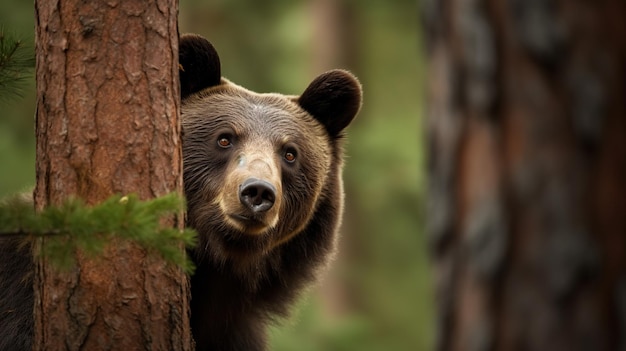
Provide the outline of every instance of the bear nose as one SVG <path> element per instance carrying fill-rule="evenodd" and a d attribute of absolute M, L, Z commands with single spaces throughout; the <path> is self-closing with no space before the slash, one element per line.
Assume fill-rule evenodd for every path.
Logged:
<path fill-rule="evenodd" d="M 242 183 L 239 190 L 239 196 L 241 203 L 250 209 L 254 213 L 258 213 L 268 211 L 274 204 L 276 197 L 276 189 L 273 185 L 266 181 L 255 178 L 249 178 Z"/>

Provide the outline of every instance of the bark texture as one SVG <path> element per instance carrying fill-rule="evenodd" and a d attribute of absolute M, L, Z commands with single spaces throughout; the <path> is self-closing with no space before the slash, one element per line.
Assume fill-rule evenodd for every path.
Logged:
<path fill-rule="evenodd" d="M 34 201 L 38 209 L 60 202 L 69 196 L 79 196 L 93 205 L 116 193 L 137 193 L 143 200 L 182 190 L 181 172 L 182 168 L 179 132 L 178 36 L 177 27 L 178 2 L 174 0 L 141 1 L 137 0 L 84 1 L 76 0 L 36 0 L 37 104 L 36 126 L 37 142 L 37 178 Z M 74 350 L 190 350 L 191 342 L 188 315 L 188 283 L 184 274 L 129 244 L 111 243 L 102 259 L 91 261 L 79 256 L 78 266 L 70 273 L 59 273 L 42 260 L 38 261 L 35 282 L 35 349 Z M 167 221 L 172 226 L 183 226 L 182 215 Z M 44 240 L 37 245 L 47 245 Z"/>
<path fill-rule="evenodd" d="M 626 344 L 626 83 L 626 31 L 622 21 L 626 6 L 622 0 L 576 1 L 555 0 L 432 0 L 423 2 L 430 74 L 428 103 L 429 235 L 436 270 L 439 312 L 438 350 L 626 350 Z"/>

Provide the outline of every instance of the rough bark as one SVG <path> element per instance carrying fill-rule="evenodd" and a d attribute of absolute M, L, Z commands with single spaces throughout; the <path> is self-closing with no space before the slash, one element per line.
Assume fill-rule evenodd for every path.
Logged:
<path fill-rule="evenodd" d="M 135 0 L 88 1 L 70 0 L 46 1 L 36 0 L 37 110 L 36 120 L 37 152 L 35 203 L 38 209 L 58 203 L 69 196 L 79 196 L 92 205 L 114 194 L 136 193 L 142 200 L 182 190 L 181 173 L 182 167 L 179 135 L 178 38 L 177 26 L 178 4 L 176 0 L 139 1 Z M 74 350 L 190 350 L 191 342 L 188 315 L 188 283 L 184 274 L 132 245 L 117 242 L 110 245 L 101 259 L 89 260 L 79 254 L 78 266 L 70 272 L 61 273 L 49 266 L 45 260 L 38 260 L 35 281 L 35 349 Z M 181 215 L 167 221 L 168 225 L 181 226 L 183 221 Z M 43 239 L 37 245 L 47 245 Z"/>
<path fill-rule="evenodd" d="M 428 104 L 429 236 L 436 270 L 439 312 L 438 350 L 626 350 L 626 137 L 626 80 L 626 33 L 622 18 L 626 8 L 622 0 L 579 1 L 535 0 L 434 0 L 424 2 L 430 76 Z"/>

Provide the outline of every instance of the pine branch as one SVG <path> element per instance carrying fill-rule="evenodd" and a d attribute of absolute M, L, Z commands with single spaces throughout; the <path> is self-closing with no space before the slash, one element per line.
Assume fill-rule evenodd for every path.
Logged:
<path fill-rule="evenodd" d="M 133 241 L 150 252 L 156 253 L 168 262 L 179 266 L 188 273 L 193 272 L 193 265 L 180 246 L 191 247 L 196 246 L 196 232 L 190 229 L 181 230 L 161 225 L 161 219 L 184 210 L 184 199 L 174 194 L 170 194 L 152 200 L 140 201 L 135 195 L 123 196 L 116 195 L 95 206 L 87 206 L 79 199 L 71 199 L 56 207 L 48 207 L 39 213 L 35 213 L 32 201 L 21 195 L 7 199 L 0 204 L 0 235 L 16 236 L 47 237 L 46 244 L 42 253 L 59 267 L 71 267 L 75 262 L 75 252 L 78 250 L 92 256 L 101 254 L 106 244 L 115 238 Z"/>
<path fill-rule="evenodd" d="M 26 79 L 30 77 L 30 73 L 35 64 L 34 52 L 21 40 L 17 39 L 13 36 L 5 33 L 4 28 L 0 27 L 0 99 L 5 99 L 10 96 L 19 97 L 23 94 L 23 84 Z"/>

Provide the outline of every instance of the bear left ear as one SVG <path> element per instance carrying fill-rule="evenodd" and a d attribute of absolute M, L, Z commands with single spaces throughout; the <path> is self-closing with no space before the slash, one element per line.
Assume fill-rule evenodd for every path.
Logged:
<path fill-rule="evenodd" d="M 348 71 L 342 70 L 332 70 L 317 77 L 307 88 L 297 101 L 301 107 L 312 115 L 325 126 L 329 134 L 333 137 L 338 136 L 343 129 L 349 125 L 356 115 L 361 107 L 362 93 L 361 85 L 356 77 Z"/>
<path fill-rule="evenodd" d="M 214 47 L 207 39 L 195 34 L 184 34 L 179 41 L 179 72 L 181 88 L 181 98 L 185 98 L 189 95 L 209 87 L 219 85 L 221 78 L 221 69 L 219 57 Z"/>

